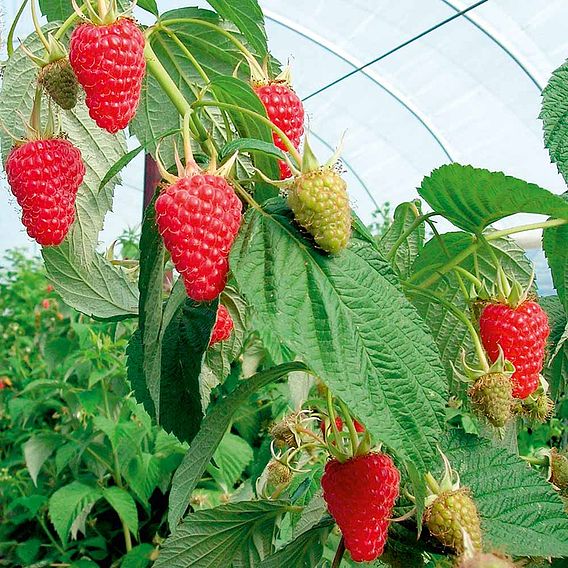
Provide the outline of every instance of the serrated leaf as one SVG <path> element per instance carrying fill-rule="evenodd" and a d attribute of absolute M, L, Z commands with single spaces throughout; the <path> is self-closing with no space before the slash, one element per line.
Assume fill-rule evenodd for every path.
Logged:
<path fill-rule="evenodd" d="M 158 8 L 156 0 L 138 0 L 137 2 L 137 6 L 147 11 L 156 16 L 160 15 L 159 14 Z"/>
<path fill-rule="evenodd" d="M 517 556 L 532 556 L 555 557 L 568 556 L 568 519 L 561 500 L 552 487 L 538 472 L 532 469 L 517 456 L 503 449 L 493 447 L 489 441 L 453 430 L 443 444 L 444 450 L 452 465 L 459 472 L 462 485 L 470 488 L 481 517 L 486 546 Z"/>
<path fill-rule="evenodd" d="M 381 239 L 378 244 L 379 250 L 390 263 L 397 274 L 402 278 L 407 278 L 410 274 L 412 265 L 415 259 L 423 247 L 425 235 L 425 227 L 423 222 L 416 227 L 412 232 L 407 235 L 406 232 L 410 230 L 421 213 L 420 208 L 420 202 L 417 200 L 412 202 L 404 202 L 397 206 L 394 213 L 393 221 Z"/>
<path fill-rule="evenodd" d="M 257 322 L 263 328 L 270 328 L 289 349 L 309 363 L 314 372 L 325 381 L 336 395 L 342 398 L 376 438 L 387 444 L 403 457 L 415 461 L 421 470 L 432 457 L 443 420 L 446 387 L 443 370 L 433 341 L 414 309 L 401 292 L 397 279 L 385 261 L 370 243 L 354 238 L 349 247 L 337 256 L 328 256 L 313 248 L 291 221 L 291 213 L 280 198 L 269 202 L 263 211 L 249 210 L 231 253 L 231 268 L 241 290 L 258 315 Z"/>
<path fill-rule="evenodd" d="M 98 487 L 87 485 L 78 481 L 74 481 L 68 485 L 62 487 L 55 492 L 51 497 L 49 501 L 49 515 L 59 537 L 65 546 L 68 541 L 68 537 L 75 519 L 78 517 L 85 507 L 96 502 L 102 496 L 101 491 Z"/>
<path fill-rule="evenodd" d="M 559 297 L 563 303 L 565 311 L 568 311 L 568 225 L 548 228 L 543 231 L 542 245 L 552 274 L 553 283 Z"/>
<path fill-rule="evenodd" d="M 539 118 L 543 120 L 544 140 L 545 146 L 549 151 L 552 162 L 556 163 L 558 169 L 568 184 L 568 66 L 568 60 L 554 71 L 542 94 L 543 96 L 542 106 Z"/>
<path fill-rule="evenodd" d="M 45 434 L 39 434 L 31 437 L 23 444 L 22 448 L 27 469 L 34 484 L 37 488 L 37 477 L 43 465 L 53 452 L 60 442 L 59 436 L 47 433 Z"/>
<path fill-rule="evenodd" d="M 229 432 L 227 432 L 218 446 L 213 456 L 213 462 L 208 467 L 208 471 L 219 485 L 229 493 L 235 484 L 241 477 L 245 469 L 253 459 L 253 450 L 246 440 Z"/>
<path fill-rule="evenodd" d="M 188 452 L 174 475 L 170 494 L 168 520 L 171 531 L 175 528 L 187 509 L 191 495 L 200 479 L 229 426 L 236 411 L 253 393 L 264 386 L 293 371 L 306 370 L 306 365 L 297 362 L 280 365 L 259 373 L 241 382 L 234 391 L 216 404 L 205 417 L 197 434 L 193 440 Z"/>
<path fill-rule="evenodd" d="M 440 167 L 424 178 L 418 192 L 423 199 L 437 212 L 444 216 L 456 226 L 467 231 L 478 233 L 496 221 L 517 213 L 529 213 L 540 214 L 562 219 L 568 219 L 568 202 L 553 193 L 534 184 L 497 172 L 454 163 Z"/>
<path fill-rule="evenodd" d="M 261 562 L 259 568 L 280 568 L 285 565 L 288 568 L 312 568 L 317 565 L 323 554 L 323 544 L 326 540 L 329 533 L 333 527 L 334 523 L 333 519 L 327 518 L 301 534 L 292 541 L 284 546 L 278 551 Z"/>
<path fill-rule="evenodd" d="M 466 326 L 447 309 L 437 302 L 423 296 L 408 292 L 423 319 L 428 325 L 435 340 L 449 378 L 453 376 L 452 364 L 458 364 L 462 349 L 469 355 L 473 352 L 472 343 Z M 428 241 L 413 265 L 413 273 L 422 275 L 412 281 L 419 286 L 441 266 L 467 249 L 473 242 L 473 238 L 470 234 L 462 232 L 450 232 Z M 510 237 L 491 241 L 494 253 L 508 275 L 513 276 L 524 286 L 528 285 L 532 272 L 532 264 L 522 249 Z M 445 299 L 461 311 L 467 311 L 467 305 L 454 274 L 448 273 L 428 288 Z M 496 272 L 492 256 L 484 246 L 477 251 L 479 275 L 490 286 L 495 282 Z M 475 257 L 471 254 L 458 265 L 475 274 Z M 470 284 L 466 280 L 466 287 L 470 289 Z"/>
<path fill-rule="evenodd" d="M 102 488 L 102 495 L 118 515 L 122 521 L 135 536 L 138 532 L 138 514 L 135 502 L 131 495 L 123 489 L 115 486 Z"/>
<path fill-rule="evenodd" d="M 210 5 L 225 19 L 234 23 L 245 37 L 261 58 L 268 54 L 267 41 L 266 34 L 264 28 L 264 17 L 257 0 L 207 0 Z"/>
<path fill-rule="evenodd" d="M 255 541 L 262 534 L 264 538 L 273 531 L 278 518 L 288 509 L 288 503 L 281 501 L 244 501 L 206 510 L 198 511 L 188 516 L 184 521 L 164 543 L 154 568 L 228 568 L 237 558 L 242 562 L 252 548 L 258 550 Z"/>

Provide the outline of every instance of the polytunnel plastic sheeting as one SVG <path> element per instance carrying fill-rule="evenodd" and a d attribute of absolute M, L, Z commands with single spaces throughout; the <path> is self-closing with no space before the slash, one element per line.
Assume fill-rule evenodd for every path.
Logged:
<path fill-rule="evenodd" d="M 532 181 L 560 194 L 566 188 L 543 147 L 541 122 L 537 119 L 541 102 L 540 91 L 553 71 L 568 57 L 568 37 L 564 31 L 568 15 L 568 2 L 560 0 L 490 0 L 334 86 L 314 96 L 308 96 L 358 66 L 376 58 L 476 2 L 456 0 L 261 0 L 272 53 L 282 61 L 291 61 L 296 91 L 304 98 L 313 145 L 321 160 L 329 156 L 346 130 L 343 158 L 354 208 L 365 221 L 371 221 L 373 209 L 387 201 L 393 204 L 415 197 L 420 180 L 434 168 L 451 160 L 496 170 Z M 101 239 L 108 244 L 124 227 L 136 224 L 140 218 L 142 177 L 141 161 L 136 161 L 124 173 L 125 184 L 117 189 L 114 212 L 109 216 Z M 24 238 L 14 207 L 0 207 L 0 222 L 10 230 L 1 232 L 0 248 L 12 245 L 14 233 Z M 162 12 L 189 4 L 186 0 L 158 0 Z M 11 20 L 17 2 L 8 0 L 5 21 Z M 23 22 L 18 33 L 22 38 L 31 31 L 30 21 Z M 147 24 L 152 18 L 137 9 L 136 15 Z"/>

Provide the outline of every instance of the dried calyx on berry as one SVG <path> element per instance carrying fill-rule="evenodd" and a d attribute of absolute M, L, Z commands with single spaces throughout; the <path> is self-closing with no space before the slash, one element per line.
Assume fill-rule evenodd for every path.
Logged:
<path fill-rule="evenodd" d="M 476 549 L 471 539 L 468 534 L 464 532 L 464 550 L 461 556 L 456 561 L 455 568 L 515 568 L 515 564 L 513 564 L 507 556 L 497 554 L 489 552 L 482 552 Z"/>
<path fill-rule="evenodd" d="M 554 403 L 548 394 L 549 387 L 547 382 L 541 374 L 539 377 L 539 384 L 536 390 L 523 399 L 517 400 L 513 408 L 514 413 L 529 420 L 542 423 L 546 422 L 552 414 L 554 409 Z"/>
<path fill-rule="evenodd" d="M 476 366 L 471 366 L 466 362 L 465 353 L 462 353 L 462 365 L 463 373 L 454 368 L 455 373 L 462 381 L 471 383 L 468 393 L 469 400 L 474 411 L 485 418 L 490 424 L 497 428 L 505 426 L 511 419 L 514 402 L 511 378 L 514 372 L 514 367 L 510 362 L 505 360 L 502 349 L 499 348 L 499 356 L 490 366 L 485 359 Z"/>
<path fill-rule="evenodd" d="M 497 359 L 501 349 L 506 360 L 513 364 L 515 371 L 511 377 L 514 398 L 525 399 L 539 387 L 539 376 L 544 364 L 546 342 L 550 331 L 547 315 L 539 305 L 529 297 L 533 279 L 524 290 L 517 281 L 508 279 L 502 267 L 498 265 L 496 284 L 490 293 L 485 287 L 479 291 L 479 297 L 484 305 L 479 318 L 479 329 L 482 342 L 487 354 L 493 362 Z"/>
<path fill-rule="evenodd" d="M 236 159 L 236 153 L 219 169 L 215 169 L 215 161 L 211 160 L 208 171 L 202 171 L 193 158 L 189 136 L 189 115 L 184 120 L 184 144 L 185 166 L 181 162 L 176 150 L 177 176 L 169 173 L 157 158 L 158 167 L 165 182 L 155 203 L 156 223 L 175 267 L 182 277 L 188 296 L 196 301 L 211 301 L 218 297 L 225 287 L 229 270 L 228 256 L 240 226 L 242 215 L 242 204 L 231 185 L 226 179 Z"/>
<path fill-rule="evenodd" d="M 439 484 L 431 473 L 426 474 L 426 483 L 429 493 L 425 500 L 426 509 L 424 515 L 424 520 L 429 532 L 439 540 L 443 545 L 452 549 L 459 554 L 463 553 L 466 548 L 466 543 L 470 543 L 471 550 L 482 551 L 482 536 L 479 515 L 474 501 L 468 488 L 460 487 L 459 476 L 452 468 L 446 456 L 442 454 L 444 465 L 444 475 Z"/>
<path fill-rule="evenodd" d="M 61 42 L 57 40 L 51 32 L 46 37 L 41 29 L 37 16 L 35 4 L 35 0 L 32 0 L 31 5 L 32 18 L 35 30 L 45 49 L 45 53 L 41 57 L 30 52 L 24 45 L 20 46 L 28 56 L 40 69 L 37 80 L 38 84 L 55 103 L 65 110 L 70 110 L 76 106 L 79 89 L 79 85 L 70 64 L 65 47 Z"/>
<path fill-rule="evenodd" d="M 111 133 L 115 133 L 125 128 L 136 112 L 140 97 L 142 82 L 145 74 L 146 64 L 144 56 L 145 37 L 134 20 L 130 18 L 129 11 L 119 13 L 116 0 L 98 0 L 99 13 L 95 11 L 90 2 L 85 3 L 89 20 L 72 0 L 75 11 L 84 22 L 73 31 L 69 47 L 69 60 L 75 74 L 86 93 L 86 102 L 91 118 L 102 128 Z"/>

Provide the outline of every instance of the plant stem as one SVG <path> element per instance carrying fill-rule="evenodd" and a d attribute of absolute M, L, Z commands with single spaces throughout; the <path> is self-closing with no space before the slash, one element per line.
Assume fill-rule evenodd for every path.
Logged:
<path fill-rule="evenodd" d="M 196 101 L 191 105 L 193 108 L 198 107 L 216 107 L 222 109 L 231 110 L 244 113 L 258 120 L 267 126 L 281 138 L 285 145 L 288 152 L 292 155 L 298 166 L 300 166 L 302 162 L 301 156 L 293 144 L 282 130 L 272 123 L 269 119 L 254 111 L 231 104 L 213 101 Z"/>
<path fill-rule="evenodd" d="M 45 48 L 49 54 L 49 44 L 45 36 L 42 31 L 37 17 L 37 13 L 35 5 L 35 0 L 31 0 L 31 9 L 32 19 L 35 31 Z"/>
<path fill-rule="evenodd" d="M 339 568 L 345 552 L 345 545 L 343 536 L 342 536 L 335 554 L 331 568 Z"/>
<path fill-rule="evenodd" d="M 564 219 L 551 219 L 551 220 L 512 227 L 512 228 L 494 231 L 485 235 L 486 241 L 492 241 L 505 236 L 537 229 L 544 229 L 568 224 L 568 220 Z"/>
<path fill-rule="evenodd" d="M 17 25 L 25 8 L 27 4 L 28 0 L 23 0 L 21 5 L 17 12 L 8 34 L 6 42 L 7 52 L 8 57 L 12 56 L 14 52 L 13 39 Z"/>
<path fill-rule="evenodd" d="M 349 434 L 352 450 L 352 456 L 356 456 L 359 444 L 358 436 L 349 410 L 346 404 L 340 398 L 336 398 L 341 409 L 345 419 L 346 424 L 348 428 Z"/>
<path fill-rule="evenodd" d="M 65 555 L 65 550 L 59 545 L 57 541 L 53 536 L 47 525 L 44 520 L 42 515 L 37 515 L 38 522 L 45 533 L 48 537 L 50 541 L 63 558 Z"/>
<path fill-rule="evenodd" d="M 158 82 L 178 111 L 181 116 L 183 116 L 194 111 L 159 60 L 152 48 L 148 39 L 144 49 L 144 54 L 148 70 Z"/>
<path fill-rule="evenodd" d="M 250 51 L 245 47 L 243 43 L 233 36 L 231 33 L 217 25 L 204 20 L 189 18 L 174 18 L 176 19 L 163 20 L 158 23 L 158 27 L 166 27 L 170 25 L 187 23 L 206 27 L 219 33 L 225 37 L 235 45 L 235 46 L 245 57 L 250 66 L 254 66 L 256 71 L 263 75 L 263 71 L 262 69 Z"/>
<path fill-rule="evenodd" d="M 55 39 L 59 40 L 66 32 L 75 22 L 79 17 L 77 13 L 73 11 L 71 15 L 65 20 L 57 31 L 54 35 Z M 83 12 L 86 8 L 86 3 L 79 9 Z"/>
<path fill-rule="evenodd" d="M 432 291 L 422 289 L 407 282 L 403 282 L 403 286 L 411 293 L 418 294 L 437 302 L 447 309 L 451 313 L 460 321 L 465 325 L 470 335 L 480 363 L 485 370 L 489 370 L 489 364 L 484 350 L 477 333 L 472 323 L 465 313 L 441 296 Z"/>

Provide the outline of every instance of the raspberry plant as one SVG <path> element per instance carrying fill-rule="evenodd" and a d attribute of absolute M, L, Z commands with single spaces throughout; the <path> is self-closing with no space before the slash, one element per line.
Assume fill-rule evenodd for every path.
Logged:
<path fill-rule="evenodd" d="M 34 195 L 32 227 L 62 223 L 50 203 L 68 204 L 45 180 L 52 178 L 43 153 L 28 157 L 34 167 L 18 185 L 9 172 L 30 167 L 16 157 L 33 142 L 23 143 L 31 125 L 60 123 L 62 134 L 36 129 L 41 145 L 72 145 L 82 154 L 86 172 L 75 199 L 75 219 L 62 242 L 45 242 L 42 254 L 49 279 L 67 305 L 101 321 L 137 320 L 127 348 L 128 377 L 135 396 L 154 422 L 186 444 L 187 452 L 174 475 L 169 495 L 168 534 L 160 534 L 157 567 L 340 566 L 368 560 L 378 565 L 433 566 L 445 561 L 468 567 L 481 559 L 568 558 L 568 524 L 557 476 L 550 478 L 555 449 L 537 448 L 518 455 L 517 428 L 549 419 L 553 402 L 563 418 L 568 356 L 566 339 L 568 236 L 568 200 L 536 185 L 497 172 L 455 163 L 441 166 L 425 177 L 418 191 L 428 210 L 418 200 L 400 204 L 382 237 L 376 239 L 349 207 L 348 190 L 334 161 L 321 166 L 302 137 L 304 112 L 287 72 L 269 53 L 262 12 L 255 0 L 209 0 L 212 10 L 197 8 L 164 11 L 166 2 L 139 0 L 138 7 L 156 17 L 154 24 L 142 29 L 131 16 L 127 3 L 108 0 L 74 7 L 71 2 L 44 0 L 40 6 L 49 23 L 41 30 L 31 0 L 36 31 L 15 48 L 10 38 L 0 100 L 2 154 L 12 190 L 24 209 L 24 222 L 30 230 L 23 194 Z M 97 240 L 124 166 L 142 150 L 156 159 L 163 179 L 144 215 L 138 261 L 117 261 L 97 249 Z M 557 69 L 543 95 L 544 140 L 553 161 L 568 180 L 567 142 L 568 66 Z M 539 300 L 531 263 L 511 235 L 544 228 L 543 244 L 558 294 Z M 238 415 L 262 389 L 286 387 L 292 394 L 272 410 L 278 424 L 255 424 L 261 443 L 252 450 L 250 430 Z M 227 498 L 216 506 L 204 506 L 196 491 L 207 472 L 227 489 Z M 544 215 L 540 222 L 497 230 L 491 224 L 519 212 Z M 87 509 L 49 510 L 58 527 L 70 527 Z M 75 107 L 73 94 L 53 92 L 69 88 L 67 55 L 81 89 Z M 46 82 L 44 69 L 56 60 L 67 75 Z M 531 389 L 514 391 L 521 379 L 517 366 L 531 369 Z M 493 307 L 491 345 L 479 316 Z M 434 223 L 442 216 L 457 229 L 440 235 Z M 226 313 L 233 322 L 222 335 L 214 327 Z M 127 153 L 124 128 L 141 144 Z M 138 536 L 125 526 L 125 547 L 128 552 Z M 446 497 L 435 514 L 431 492 Z M 245 456 L 248 462 L 235 475 L 230 466 Z M 434 480 L 445 469 L 449 492 Z M 59 534 L 65 548 L 69 534 Z"/>

